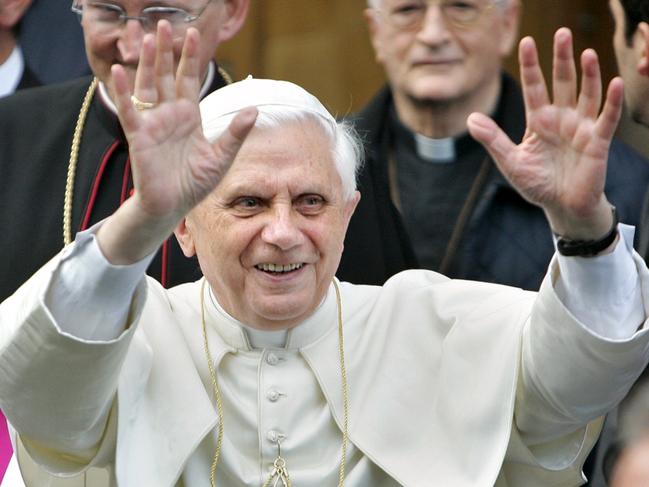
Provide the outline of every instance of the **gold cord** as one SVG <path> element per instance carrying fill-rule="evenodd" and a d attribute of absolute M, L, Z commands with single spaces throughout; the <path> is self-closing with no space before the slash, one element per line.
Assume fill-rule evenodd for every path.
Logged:
<path fill-rule="evenodd" d="M 342 301 L 338 284 L 334 278 L 333 282 L 336 294 L 337 303 L 339 346 L 339 350 L 341 373 L 341 379 L 343 399 L 343 432 L 342 457 L 339 472 L 339 487 L 344 485 L 346 461 L 348 438 L 348 430 L 349 414 L 348 405 L 349 403 L 347 378 L 345 362 L 342 311 Z"/>
<path fill-rule="evenodd" d="M 217 65 L 217 69 L 219 73 L 224 80 L 226 84 L 227 85 L 232 84 L 233 80 L 229 73 L 223 68 L 221 66 Z"/>
<path fill-rule="evenodd" d="M 206 328 L 204 297 L 206 280 L 204 280 L 201 287 L 201 295 L 200 299 L 201 307 L 201 320 L 204 343 L 204 350 L 206 355 L 214 396 L 216 402 L 218 419 L 217 442 L 216 450 L 214 456 L 210 469 L 210 481 L 212 486 L 216 487 L 216 470 L 222 446 L 223 432 L 223 411 L 220 390 L 218 386 L 217 377 L 214 369 L 212 357 L 210 352 Z"/>
<path fill-rule="evenodd" d="M 98 83 L 97 77 L 94 77 L 85 95 L 77 120 L 73 136 L 67 173 L 64 197 L 63 222 L 63 238 L 64 246 L 67 246 L 72 240 L 71 227 L 73 198 L 74 192 L 74 183 L 78 158 L 81 137 L 91 102 Z"/>
<path fill-rule="evenodd" d="M 348 436 L 349 410 L 349 403 L 347 377 L 345 363 L 343 326 L 342 313 L 342 302 L 339 288 L 337 282 L 333 280 L 336 295 L 339 344 L 339 350 L 343 404 L 343 431 L 342 456 L 339 471 L 339 480 L 338 487 L 344 487 Z M 223 410 L 220 392 L 207 337 L 204 300 L 206 280 L 204 280 L 201 287 L 201 295 L 200 300 L 202 329 L 204 341 L 204 349 L 208 363 L 208 367 L 217 408 L 218 421 L 217 440 L 217 445 L 210 471 L 210 481 L 212 487 L 216 487 L 216 472 L 218 461 L 221 451 L 223 436 Z M 275 486 L 280 479 L 285 487 L 291 487 L 291 483 L 286 466 L 286 462 L 281 456 L 280 449 L 274 464 L 274 468 L 270 476 L 261 487 L 267 487 L 276 476 Z"/>

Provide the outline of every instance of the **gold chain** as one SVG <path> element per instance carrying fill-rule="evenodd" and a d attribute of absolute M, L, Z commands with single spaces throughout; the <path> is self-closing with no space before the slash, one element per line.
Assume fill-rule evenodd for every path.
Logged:
<path fill-rule="evenodd" d="M 333 280 L 336 296 L 340 362 L 343 403 L 343 429 L 342 456 L 339 471 L 339 480 L 338 487 L 344 487 L 348 436 L 349 403 L 347 377 L 345 363 L 342 311 L 342 302 L 339 288 L 337 282 Z M 201 307 L 201 320 L 204 343 L 204 349 L 206 356 L 218 415 L 217 444 L 212 464 L 210 470 L 210 481 L 212 487 L 216 487 L 216 471 L 219 457 L 221 452 L 223 436 L 223 410 L 221 396 L 210 350 L 207 336 L 204 299 L 206 280 L 204 280 L 201 287 L 200 303 Z M 279 476 L 278 480 L 282 480 L 286 487 L 291 486 L 285 462 L 280 453 L 275 461 L 273 473 L 262 487 L 267 487 L 275 476 Z M 277 464 L 280 459 L 280 465 Z"/>
<path fill-rule="evenodd" d="M 86 93 L 77 119 L 72 142 L 68 167 L 64 197 L 63 222 L 63 236 L 64 246 L 68 245 L 72 240 L 71 231 L 72 209 L 75 177 L 79 150 L 81 137 L 90 105 L 92 99 L 98 83 L 97 77 L 94 77 Z"/>
<path fill-rule="evenodd" d="M 74 185 L 79 151 L 81 138 L 92 99 L 96 90 L 98 83 L 98 79 L 94 77 L 85 95 L 77 120 L 73 136 L 67 173 L 64 197 L 63 220 L 63 238 L 64 246 L 68 245 L 72 240 L 71 221 L 72 223 L 72 211 L 74 192 Z M 233 81 L 230 75 L 221 66 L 217 66 L 217 70 L 224 80 L 226 84 L 231 84 Z"/>
<path fill-rule="evenodd" d="M 223 68 L 222 67 L 217 65 L 217 69 L 219 73 L 227 85 L 232 84 L 233 80 L 229 73 Z"/>

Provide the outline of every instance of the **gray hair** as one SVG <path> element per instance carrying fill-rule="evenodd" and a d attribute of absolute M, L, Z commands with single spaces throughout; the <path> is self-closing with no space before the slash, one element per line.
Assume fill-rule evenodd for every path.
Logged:
<path fill-rule="evenodd" d="M 293 107 L 273 105 L 262 105 L 258 107 L 258 114 L 254 128 L 269 129 L 296 122 L 313 122 L 323 130 L 331 145 L 332 157 L 338 173 L 341 179 L 344 199 L 349 201 L 353 198 L 357 186 L 356 179 L 357 174 L 362 164 L 364 152 L 362 143 L 352 123 L 347 121 L 335 121 L 331 119 L 327 119 L 314 112 Z M 224 125 L 216 130 L 211 130 L 206 135 L 211 144 L 228 128 Z"/>

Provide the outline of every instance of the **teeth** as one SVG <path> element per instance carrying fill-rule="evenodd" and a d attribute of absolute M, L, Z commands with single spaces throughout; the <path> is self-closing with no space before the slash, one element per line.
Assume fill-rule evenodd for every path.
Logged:
<path fill-rule="evenodd" d="M 296 263 L 283 265 L 279 264 L 269 263 L 259 264 L 256 267 L 260 270 L 270 272 L 288 272 L 299 269 L 304 265 L 301 263 Z"/>

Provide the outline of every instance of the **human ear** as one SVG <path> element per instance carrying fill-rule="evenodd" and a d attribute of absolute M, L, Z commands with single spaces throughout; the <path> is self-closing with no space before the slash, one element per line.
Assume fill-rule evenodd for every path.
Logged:
<path fill-rule="evenodd" d="M 367 23 L 371 42 L 375 52 L 375 60 L 379 63 L 383 63 L 382 48 L 382 44 L 379 33 L 381 27 L 379 24 L 380 20 L 377 18 L 378 12 L 374 9 L 368 8 L 364 10 L 364 17 Z"/>
<path fill-rule="evenodd" d="M 185 256 L 189 258 L 194 256 L 196 253 L 194 238 L 192 234 L 192 226 L 190 222 L 188 222 L 189 216 L 187 216 L 179 222 L 174 231 L 174 233 Z"/>
<path fill-rule="evenodd" d="M 345 214 L 346 224 L 348 224 L 359 202 L 361 197 L 361 193 L 356 189 L 352 198 L 345 203 Z"/>
<path fill-rule="evenodd" d="M 219 30 L 219 35 L 220 43 L 229 40 L 237 34 L 241 28 L 246 18 L 250 4 L 250 0 L 225 0 L 224 4 L 226 11 L 225 18 Z"/>
<path fill-rule="evenodd" d="M 519 0 L 509 0 L 505 7 L 505 11 L 501 13 L 502 20 L 501 56 L 508 56 L 511 52 L 518 39 L 519 33 L 519 27 L 521 16 L 522 6 Z M 494 8 L 501 8 L 497 6 Z"/>
<path fill-rule="evenodd" d="M 634 42 L 641 43 L 637 48 L 639 55 L 637 66 L 638 73 L 644 76 L 649 76 L 649 24 L 646 22 L 640 22 L 634 35 Z"/>

